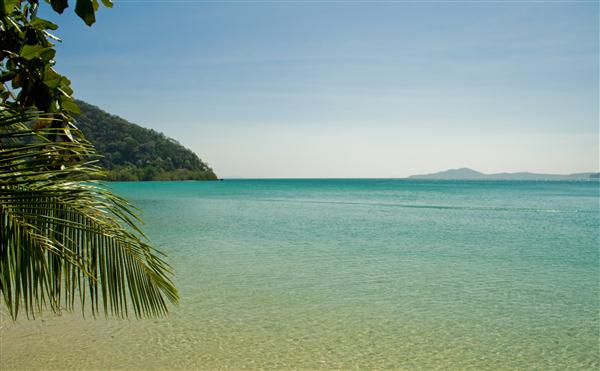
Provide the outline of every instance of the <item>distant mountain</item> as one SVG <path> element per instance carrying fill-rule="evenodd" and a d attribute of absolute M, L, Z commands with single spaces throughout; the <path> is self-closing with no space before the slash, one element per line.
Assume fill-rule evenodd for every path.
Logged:
<path fill-rule="evenodd" d="M 181 145 L 177 141 L 151 129 L 147 129 L 105 112 L 97 107 L 81 101 L 76 101 L 82 113 L 76 117 L 76 124 L 103 157 L 100 161 L 101 165 L 108 170 L 108 176 L 109 180 L 135 181 L 140 180 L 213 180 L 218 179 L 212 169 L 198 157 L 195 153 Z"/>
<path fill-rule="evenodd" d="M 480 179 L 485 177 L 485 174 L 479 172 L 468 168 L 460 168 L 458 169 L 451 169 L 432 174 L 416 175 L 410 176 L 410 178 L 416 178 L 439 179 Z"/>
<path fill-rule="evenodd" d="M 482 180 L 583 180 L 596 179 L 600 178 L 600 173 L 578 173 L 565 175 L 555 174 L 542 174 L 526 172 L 508 173 L 485 174 L 469 168 L 460 168 L 458 169 L 451 169 L 431 174 L 415 175 L 410 176 L 409 178 L 416 179 L 446 179 L 450 180 L 454 179 L 477 180 L 481 179 Z"/>

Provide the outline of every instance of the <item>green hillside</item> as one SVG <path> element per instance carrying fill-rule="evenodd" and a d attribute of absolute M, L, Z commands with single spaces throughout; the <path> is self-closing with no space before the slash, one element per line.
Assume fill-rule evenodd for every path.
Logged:
<path fill-rule="evenodd" d="M 181 145 L 175 140 L 153 130 L 144 128 L 108 113 L 94 106 L 81 101 L 77 101 L 82 113 L 76 117 L 76 124 L 82 131 L 87 139 L 91 141 L 103 157 L 100 161 L 103 167 L 107 169 L 109 180 L 135 181 L 140 180 L 214 180 L 218 178 L 208 165 L 198 158 L 195 153 Z"/>

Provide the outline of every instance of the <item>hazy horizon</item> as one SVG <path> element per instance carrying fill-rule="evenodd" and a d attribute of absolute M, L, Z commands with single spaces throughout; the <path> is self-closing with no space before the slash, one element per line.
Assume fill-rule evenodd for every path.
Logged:
<path fill-rule="evenodd" d="M 72 79 L 76 97 L 145 127 L 152 128 L 178 140 L 208 162 L 220 177 L 269 178 L 398 178 L 466 166 L 484 173 L 521 172 L 564 174 L 599 171 L 598 86 L 598 2 L 545 3 L 518 2 L 452 3 L 228 2 L 151 2 L 121 1 L 111 10 L 101 9 L 97 23 L 90 30 L 69 11 L 63 16 L 49 15 L 62 26 L 57 33 L 65 42 L 58 47 L 57 69 Z"/>
<path fill-rule="evenodd" d="M 324 177 L 320 178 L 304 177 L 245 177 L 233 175 L 229 176 L 225 175 L 218 178 L 228 180 L 243 179 L 247 180 L 260 179 L 266 180 L 271 179 L 343 179 L 405 179 L 417 175 L 426 175 L 439 173 L 451 170 L 456 170 L 467 169 L 477 171 L 485 175 L 505 174 L 513 174 L 524 173 L 546 175 L 552 175 L 565 176 L 578 174 L 597 173 L 597 171 L 591 171 L 572 173 L 566 173 L 562 174 L 556 173 L 541 173 L 529 171 L 515 172 L 509 172 L 503 171 L 490 173 L 482 172 L 471 168 L 462 167 L 458 168 L 439 169 L 439 171 L 435 171 L 431 173 L 417 173 L 404 176 L 376 177 L 371 178 L 369 177 L 347 177 L 349 178 L 341 177 Z"/>

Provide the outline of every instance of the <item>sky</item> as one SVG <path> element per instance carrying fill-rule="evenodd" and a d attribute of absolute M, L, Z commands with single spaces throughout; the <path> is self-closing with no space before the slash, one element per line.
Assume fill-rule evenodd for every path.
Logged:
<path fill-rule="evenodd" d="M 597 1 L 517 1 L 499 2 L 441 1 L 437 2 L 375 1 L 153 1 L 115 0 L 114 9 L 101 9 L 92 28 L 85 26 L 69 8 L 63 15 L 43 14 L 61 25 L 56 34 L 64 40 L 58 48 L 56 69 L 71 78 L 76 97 L 142 126 L 162 132 L 196 152 L 221 177 L 270 178 L 377 178 L 400 177 L 466 166 L 484 172 L 523 171 L 561 173 L 599 171 L 599 6 Z"/>

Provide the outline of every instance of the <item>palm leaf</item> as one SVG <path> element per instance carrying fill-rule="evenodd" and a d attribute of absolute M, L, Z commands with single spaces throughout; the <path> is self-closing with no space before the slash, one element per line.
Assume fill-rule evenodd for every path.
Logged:
<path fill-rule="evenodd" d="M 111 193 L 98 182 L 87 180 L 97 178 L 104 173 L 96 164 L 98 156 L 93 147 L 74 126 L 54 128 L 49 125 L 33 125 L 40 122 L 40 117 L 32 113 L 20 114 L 0 110 L 0 289 L 5 303 L 12 317 L 16 319 L 21 309 L 30 317 L 47 307 L 56 312 L 73 309 L 78 297 L 83 312 L 87 307 L 95 317 L 99 312 L 124 318 L 132 310 L 136 317 L 160 316 L 167 313 L 167 301 L 177 302 L 178 294 L 170 279 L 172 273 L 162 254 L 150 246 L 136 224 L 139 220 L 125 200 Z M 58 137 L 66 140 L 48 139 Z"/>

